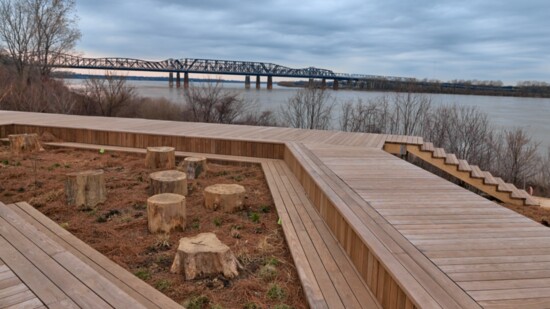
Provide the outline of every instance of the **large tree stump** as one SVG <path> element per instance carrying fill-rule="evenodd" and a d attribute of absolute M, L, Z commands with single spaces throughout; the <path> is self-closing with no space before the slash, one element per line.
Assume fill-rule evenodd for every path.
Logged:
<path fill-rule="evenodd" d="M 216 184 L 205 188 L 204 192 L 205 208 L 213 210 L 221 209 L 225 212 L 233 212 L 242 209 L 243 205 L 243 200 L 246 192 L 244 187 L 240 185 L 234 184 Z"/>
<path fill-rule="evenodd" d="M 207 171 L 206 157 L 187 157 L 181 162 L 180 167 L 180 169 L 184 171 L 187 175 L 188 179 L 195 179 L 199 178 L 199 176 Z"/>
<path fill-rule="evenodd" d="M 168 233 L 175 229 L 185 229 L 186 223 L 186 206 L 185 197 L 182 195 L 170 193 L 161 193 L 148 198 L 147 203 L 148 228 L 151 233 L 156 233 L 161 232 Z"/>
<path fill-rule="evenodd" d="M 8 137 L 10 144 L 10 151 L 15 154 L 24 153 L 28 153 L 40 151 L 44 150 L 41 145 L 38 139 L 38 134 L 17 134 L 15 135 L 9 135 Z"/>
<path fill-rule="evenodd" d="M 106 190 L 103 170 L 89 170 L 80 172 L 70 173 L 66 175 L 65 190 L 68 204 L 80 207 L 90 208 L 94 207 L 98 204 L 105 202 L 106 198 Z"/>
<path fill-rule="evenodd" d="M 172 193 L 181 195 L 186 196 L 188 192 L 187 189 L 187 178 L 185 173 L 175 170 L 170 170 L 166 171 L 160 171 L 149 174 L 150 180 L 149 194 L 152 195 L 163 193 Z"/>
<path fill-rule="evenodd" d="M 146 167 L 150 169 L 173 169 L 175 166 L 175 148 L 171 147 L 147 147 L 146 162 Z"/>
<path fill-rule="evenodd" d="M 171 268 L 172 273 L 180 274 L 183 272 L 186 280 L 191 280 L 215 275 L 222 274 L 227 278 L 233 278 L 238 275 L 238 270 L 239 265 L 237 260 L 228 246 L 224 244 L 218 239 L 214 233 L 201 233 L 194 237 L 189 237 L 181 238 L 179 244 L 175 258 Z"/>

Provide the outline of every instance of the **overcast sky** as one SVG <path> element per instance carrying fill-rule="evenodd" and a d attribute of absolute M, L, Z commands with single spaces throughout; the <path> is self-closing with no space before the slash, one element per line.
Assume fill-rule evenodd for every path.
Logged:
<path fill-rule="evenodd" d="M 511 84 L 521 80 L 537 80 L 550 82 L 550 0 L 505 1 L 501 0 L 331 0 L 281 0 L 275 1 L 179 0 L 77 0 L 77 10 L 82 37 L 77 49 L 86 56 L 99 57 L 128 57 L 152 60 L 163 60 L 167 58 L 206 58 L 271 62 L 292 67 L 316 66 L 338 72 L 440 79 L 444 80 L 459 79 L 499 80 Z"/>

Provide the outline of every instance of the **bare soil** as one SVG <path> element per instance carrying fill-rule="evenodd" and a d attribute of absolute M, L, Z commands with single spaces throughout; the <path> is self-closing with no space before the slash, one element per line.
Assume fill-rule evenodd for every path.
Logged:
<path fill-rule="evenodd" d="M 31 155 L 13 156 L 3 145 L 0 149 L 0 201 L 6 204 L 26 201 L 76 236 L 112 260 L 177 302 L 192 308 L 307 308 L 299 279 L 281 229 L 274 204 L 260 166 L 254 165 L 223 165 L 210 163 L 206 175 L 198 179 L 186 198 L 187 212 L 187 228 L 182 232 L 175 231 L 168 236 L 150 234 L 147 229 L 146 200 L 150 170 L 145 169 L 145 156 L 125 153 L 46 148 L 46 151 Z M 213 232 L 223 242 L 229 246 L 244 267 L 237 278 L 230 280 L 220 277 L 188 281 L 181 275 L 170 274 L 169 270 L 181 237 L 192 236 L 202 232 Z M 106 202 L 93 209 L 81 210 L 67 206 L 64 190 L 65 174 L 90 169 L 104 169 L 109 197 Z M 202 192 L 205 187 L 217 183 L 238 183 L 246 188 L 245 210 L 230 214 L 204 209 Z"/>

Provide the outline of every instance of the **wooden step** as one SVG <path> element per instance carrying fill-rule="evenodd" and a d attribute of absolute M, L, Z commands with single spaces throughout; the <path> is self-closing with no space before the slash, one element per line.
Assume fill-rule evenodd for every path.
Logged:
<path fill-rule="evenodd" d="M 498 184 L 497 190 L 501 192 L 507 192 L 511 193 L 513 190 L 502 178 L 498 177 L 494 177 Z"/>
<path fill-rule="evenodd" d="M 484 178 L 484 183 L 490 185 L 498 185 L 498 183 L 494 178 L 490 172 L 485 171 L 483 173 L 485 177 Z"/>
<path fill-rule="evenodd" d="M 446 158 L 446 154 L 443 148 L 435 148 L 434 152 L 433 153 L 433 157 L 436 158 Z"/>
<path fill-rule="evenodd" d="M 459 160 L 459 165 L 458 170 L 461 171 L 467 172 L 471 172 L 472 170 L 470 166 L 466 160 Z"/>
<path fill-rule="evenodd" d="M 459 161 L 456 156 L 455 154 L 447 154 L 446 158 L 445 163 L 451 165 L 459 165 Z"/>
<path fill-rule="evenodd" d="M 433 152 L 435 148 L 434 148 L 433 144 L 429 142 L 424 142 L 426 143 L 422 144 L 421 149 L 422 151 L 426 151 Z"/>
<path fill-rule="evenodd" d="M 540 205 L 539 201 L 532 197 L 528 197 L 530 198 L 526 198 L 524 203 L 525 203 L 526 206 L 540 206 Z"/>
<path fill-rule="evenodd" d="M 482 172 L 478 166 L 474 165 L 470 165 L 471 169 L 471 177 L 473 178 L 477 178 L 481 179 L 486 177 L 485 176 L 483 172 Z"/>

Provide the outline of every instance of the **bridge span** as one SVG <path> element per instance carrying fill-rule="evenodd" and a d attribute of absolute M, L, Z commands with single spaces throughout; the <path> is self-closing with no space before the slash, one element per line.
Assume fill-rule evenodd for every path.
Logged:
<path fill-rule="evenodd" d="M 252 75 L 256 77 L 256 88 L 260 89 L 261 77 L 267 77 L 267 88 L 272 89 L 273 77 L 302 78 L 308 79 L 311 84 L 316 79 L 320 80 L 323 86 L 327 86 L 327 80 L 332 80 L 332 88 L 337 90 L 340 82 L 368 85 L 369 82 L 382 80 L 389 81 L 406 81 L 410 78 L 383 76 L 356 74 L 336 73 L 330 70 L 313 67 L 303 68 L 293 68 L 271 63 L 243 61 L 186 58 L 180 59 L 168 59 L 161 61 L 151 61 L 128 58 L 89 58 L 65 54 L 60 54 L 51 58 L 50 67 L 59 68 L 84 69 L 111 70 L 157 72 L 165 72 L 169 74 L 169 85 L 174 86 L 174 74 L 177 88 L 181 86 L 181 74 L 183 74 L 183 85 L 186 89 L 189 85 L 189 73 L 202 74 L 233 75 L 245 76 L 245 87 L 250 88 Z"/>

